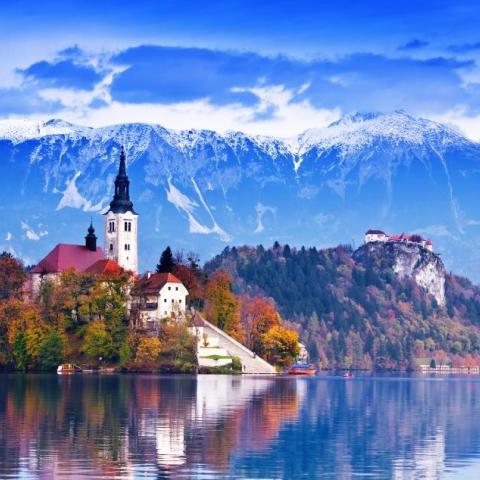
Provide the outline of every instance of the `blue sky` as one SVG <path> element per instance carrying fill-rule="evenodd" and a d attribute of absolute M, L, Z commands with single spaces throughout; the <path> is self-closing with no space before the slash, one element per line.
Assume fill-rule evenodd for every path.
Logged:
<path fill-rule="evenodd" d="M 473 139 L 480 139 L 480 5 L 478 1 L 317 1 L 184 1 L 128 2 L 102 1 L 19 1 L 0 4 L 0 118 L 61 118 L 88 126 L 134 121 L 154 122 L 173 128 L 239 129 L 252 133 L 289 136 L 311 127 L 323 127 L 346 112 L 406 110 L 414 114 L 449 123 Z"/>

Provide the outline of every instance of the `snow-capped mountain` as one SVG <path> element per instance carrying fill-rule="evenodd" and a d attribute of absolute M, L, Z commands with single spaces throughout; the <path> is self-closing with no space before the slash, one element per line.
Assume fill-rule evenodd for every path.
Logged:
<path fill-rule="evenodd" d="M 178 248 L 197 250 L 205 260 L 228 244 L 269 244 L 276 240 L 284 243 L 322 246 L 362 241 L 363 232 L 370 227 L 381 228 L 390 233 L 399 232 L 419 233 L 433 239 L 435 250 L 442 253 L 447 267 L 480 280 L 480 271 L 475 260 L 480 243 L 480 209 L 476 200 L 480 170 L 480 146 L 446 126 L 400 112 L 388 114 L 347 115 L 326 128 L 309 130 L 294 138 L 285 139 L 244 135 L 238 131 L 222 134 L 204 130 L 172 131 L 158 125 L 123 124 L 99 128 L 82 127 L 59 120 L 44 122 L 0 120 L 1 199 L 2 215 L 0 248 L 12 248 L 29 262 L 35 262 L 59 241 L 81 242 L 91 215 L 101 239 L 103 220 L 100 215 L 111 198 L 120 144 L 126 148 L 132 195 L 136 210 L 140 213 L 140 268 L 152 268 L 165 244 Z"/>

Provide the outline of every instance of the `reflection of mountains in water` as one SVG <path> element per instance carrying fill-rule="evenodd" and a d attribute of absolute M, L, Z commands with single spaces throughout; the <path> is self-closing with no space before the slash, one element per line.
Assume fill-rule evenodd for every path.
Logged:
<path fill-rule="evenodd" d="M 95 478 L 195 478 L 201 476 L 241 478 L 347 478 L 368 473 L 375 478 L 438 478 L 439 473 L 462 460 L 478 458 L 480 426 L 470 420 L 478 417 L 480 402 L 477 391 L 479 383 L 472 380 L 448 380 L 356 379 L 346 382 L 341 379 L 321 378 L 301 379 L 229 376 L 168 377 L 146 376 L 123 376 L 58 378 L 54 376 L 28 376 L 0 376 L 0 479 L 22 471 L 25 476 L 55 477 L 55 472 L 64 472 L 69 478 L 89 475 Z"/>

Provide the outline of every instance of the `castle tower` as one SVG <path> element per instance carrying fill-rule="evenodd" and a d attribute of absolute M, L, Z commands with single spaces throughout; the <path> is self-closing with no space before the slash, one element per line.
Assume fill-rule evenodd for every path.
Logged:
<path fill-rule="evenodd" d="M 126 171 L 126 161 L 124 148 L 122 147 L 120 155 L 120 161 L 119 170 L 115 182 L 115 193 L 109 209 L 105 214 L 105 242 L 104 247 L 105 253 L 105 257 L 116 262 L 124 269 L 136 273 L 138 272 L 138 248 L 137 233 L 138 215 L 133 208 L 133 204 L 130 199 L 129 190 L 129 180 Z"/>

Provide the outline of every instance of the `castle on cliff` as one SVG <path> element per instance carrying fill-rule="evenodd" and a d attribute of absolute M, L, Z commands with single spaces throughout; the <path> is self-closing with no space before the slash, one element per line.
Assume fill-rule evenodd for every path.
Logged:
<path fill-rule="evenodd" d="M 429 239 L 424 239 L 421 235 L 415 234 L 407 234 L 403 233 L 399 235 L 395 234 L 389 236 L 384 232 L 380 230 L 376 230 L 370 229 L 365 234 L 364 239 L 365 243 L 378 242 L 397 242 L 410 243 L 420 245 L 433 253 L 433 242 Z"/>

